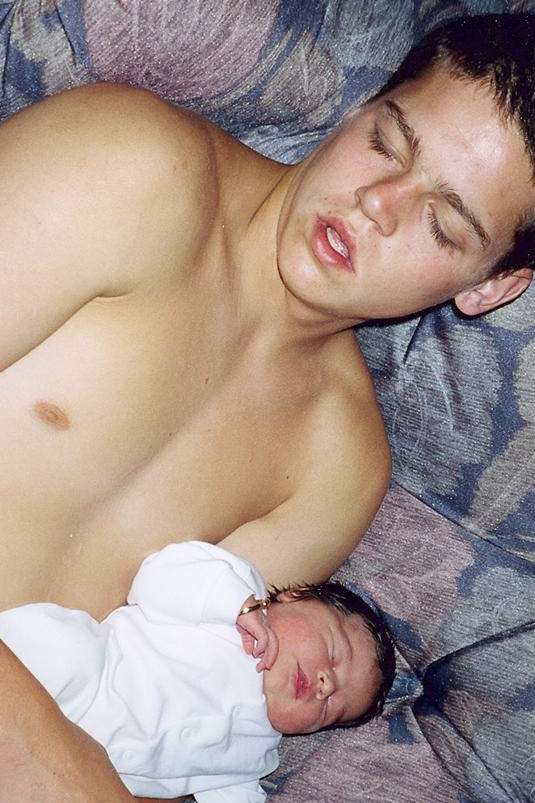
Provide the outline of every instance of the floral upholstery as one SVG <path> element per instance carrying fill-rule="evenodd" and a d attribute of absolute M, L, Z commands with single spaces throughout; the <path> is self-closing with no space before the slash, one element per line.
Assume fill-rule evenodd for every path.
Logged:
<path fill-rule="evenodd" d="M 391 439 L 394 461 L 394 483 L 364 541 L 337 574 L 371 594 L 385 611 L 396 639 L 401 667 L 384 717 L 362 728 L 284 740 L 281 768 L 265 782 L 275 803 L 324 803 L 328 801 L 376 801 L 380 803 L 494 803 L 535 800 L 535 482 L 535 289 L 514 304 L 478 321 L 465 321 L 449 305 L 408 321 L 364 326 L 356 333 L 372 370 Z M 46 95 L 91 80 L 125 81 L 152 89 L 171 101 L 201 112 L 256 149 L 281 161 L 297 161 L 330 131 L 351 104 L 363 101 L 382 85 L 413 42 L 442 20 L 466 13 L 535 10 L 535 2 L 500 2 L 496 0 L 315 0 L 122 0 L 22 0 L 0 3 L 1 119 Z"/>

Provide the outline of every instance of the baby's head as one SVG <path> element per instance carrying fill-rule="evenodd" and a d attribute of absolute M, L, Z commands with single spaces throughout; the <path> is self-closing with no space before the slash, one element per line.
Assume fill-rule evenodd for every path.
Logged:
<path fill-rule="evenodd" d="M 381 712 L 385 698 L 392 684 L 395 671 L 395 658 L 393 645 L 380 615 L 357 594 L 350 591 L 340 584 L 330 582 L 319 585 L 273 592 L 267 614 L 269 624 L 279 639 L 279 652 L 274 665 L 262 674 L 269 720 L 274 728 L 284 734 L 308 733 L 333 726 L 361 725 Z"/>

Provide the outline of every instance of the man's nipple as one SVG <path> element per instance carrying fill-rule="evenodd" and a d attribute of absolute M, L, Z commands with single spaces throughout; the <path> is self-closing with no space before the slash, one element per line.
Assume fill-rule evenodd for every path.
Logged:
<path fill-rule="evenodd" d="M 45 423 L 54 429 L 65 431 L 70 428 L 70 421 L 68 416 L 65 411 L 61 409 L 58 405 L 48 401 L 37 401 L 32 408 L 35 416 L 41 421 Z"/>

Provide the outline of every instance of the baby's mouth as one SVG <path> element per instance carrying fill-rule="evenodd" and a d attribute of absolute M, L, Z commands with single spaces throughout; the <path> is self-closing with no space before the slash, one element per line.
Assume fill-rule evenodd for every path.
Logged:
<path fill-rule="evenodd" d="M 310 683 L 308 678 L 298 664 L 297 672 L 295 678 L 295 696 L 297 700 L 306 693 L 310 687 Z"/>

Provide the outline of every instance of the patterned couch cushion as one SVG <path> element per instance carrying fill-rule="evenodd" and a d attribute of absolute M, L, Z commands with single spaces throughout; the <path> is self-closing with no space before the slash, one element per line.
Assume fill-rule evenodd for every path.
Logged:
<path fill-rule="evenodd" d="M 448 306 L 401 325 L 375 325 L 359 330 L 358 337 L 374 373 L 391 440 L 396 484 L 364 544 L 386 517 L 381 539 L 374 540 L 374 553 L 389 579 L 382 588 L 361 561 L 365 549 L 353 557 L 348 577 L 375 592 L 391 616 L 399 647 L 423 686 L 411 707 L 421 732 L 468 799 L 479 801 L 530 800 L 535 787 L 535 769 L 531 760 L 535 729 L 535 508 L 533 471 L 535 398 L 532 354 L 535 334 L 535 288 L 531 288 L 518 302 L 477 321 L 463 320 Z M 409 517 L 401 513 L 397 501 L 410 494 Z M 399 566 L 382 564 L 387 548 L 389 558 L 399 557 Z M 392 607 L 389 599 L 396 592 L 402 596 Z M 400 555 L 409 554 L 409 567 Z"/>
<path fill-rule="evenodd" d="M 0 120 L 5 119 L 22 108 L 48 95 L 88 82 L 92 78 L 89 73 L 81 3 L 70 0 L 16 0 L 12 2 L 0 2 L 0 67 L 2 79 L 0 86 Z"/>
<path fill-rule="evenodd" d="M 530 561 L 535 561 L 535 490 L 533 480 L 535 465 L 535 389 L 533 381 L 535 338 L 535 290 L 533 286 L 517 302 L 477 320 L 464 320 L 450 307 L 444 307 L 415 321 L 399 325 L 378 325 L 360 329 L 358 338 L 375 376 L 377 389 L 387 422 L 395 465 L 395 480 L 437 510 L 479 536 Z"/>
<path fill-rule="evenodd" d="M 534 441 L 534 299 L 532 291 L 510 307 L 478 321 L 463 321 L 448 306 L 407 322 L 363 327 L 357 333 L 373 372 L 392 441 L 395 482 L 362 545 L 338 573 L 348 582 L 361 584 L 385 610 L 399 649 L 401 666 L 385 719 L 361 729 L 285 740 L 282 768 L 268 782 L 276 802 L 374 801 L 421 802 L 531 800 L 535 795 L 535 766 L 533 761 L 535 634 L 533 445 Z M 134 82 L 203 113 L 263 153 L 288 162 L 304 156 L 337 123 L 350 104 L 366 99 L 386 80 L 412 42 L 443 19 L 460 14 L 535 9 L 535 2 L 484 0 L 449 1 L 263 0 L 178 0 L 124 0 L 18 0 L 0 3 L 0 63 L 4 69 L 0 94 L 0 119 L 45 95 L 87 81 L 99 79 Z"/>
<path fill-rule="evenodd" d="M 337 574 L 340 579 L 365 591 L 380 604 L 396 637 L 399 671 L 382 724 L 373 723 L 361 729 L 285 740 L 283 766 L 271 779 L 276 803 L 335 800 L 407 803 L 438 801 L 493 803 L 530 800 L 535 786 L 535 767 L 532 760 L 535 717 L 535 580 L 531 564 L 474 536 L 394 483 L 363 542 Z M 341 798 L 330 797 L 333 787 L 341 789 Z"/>

